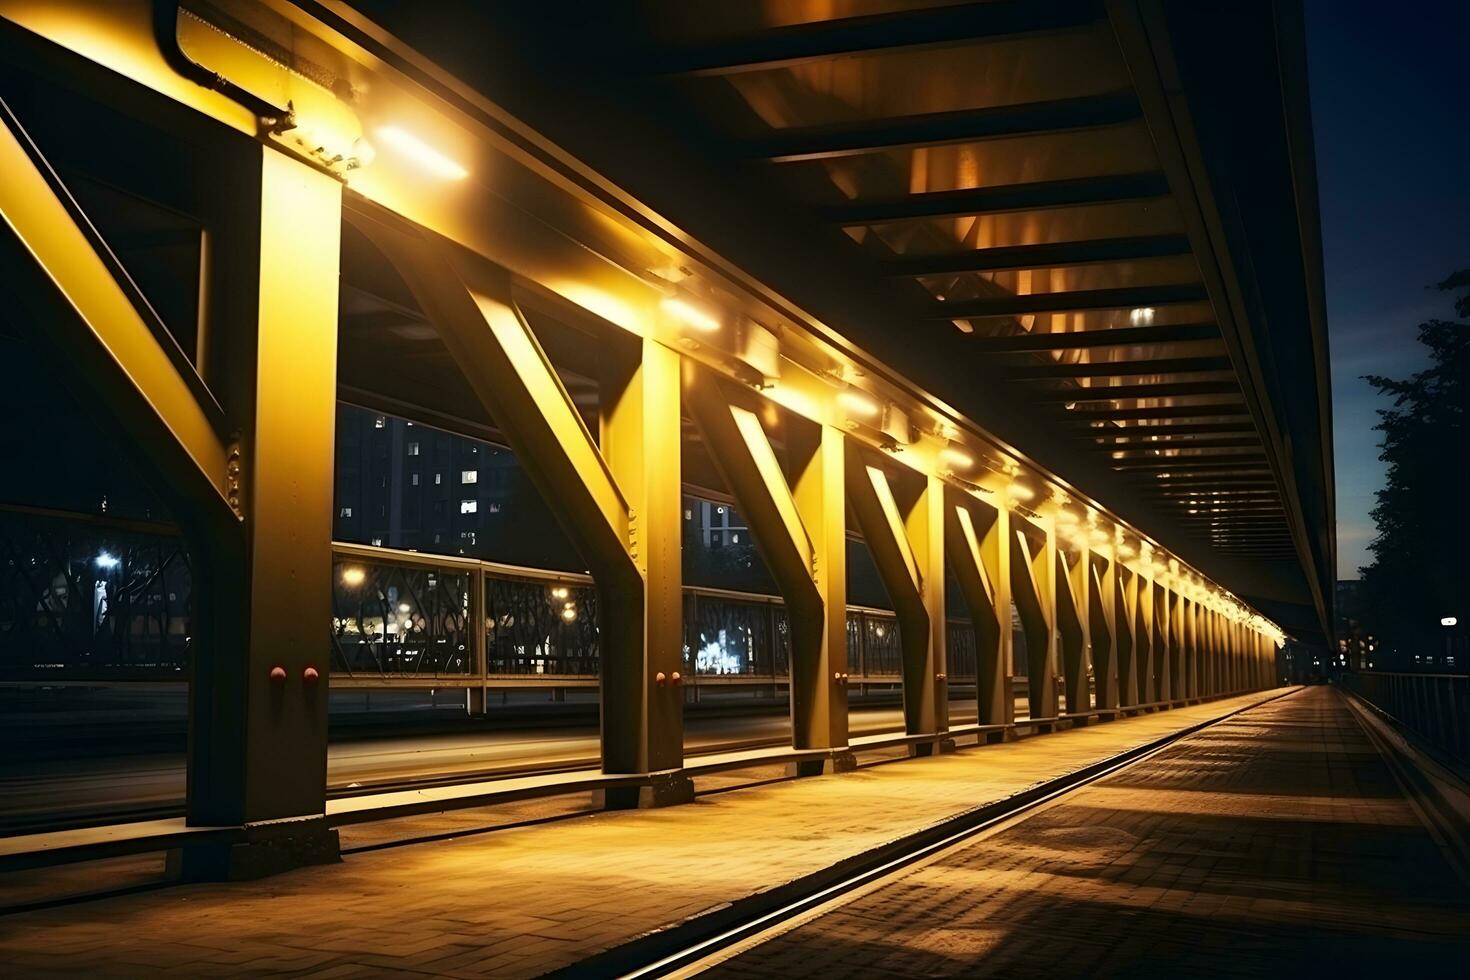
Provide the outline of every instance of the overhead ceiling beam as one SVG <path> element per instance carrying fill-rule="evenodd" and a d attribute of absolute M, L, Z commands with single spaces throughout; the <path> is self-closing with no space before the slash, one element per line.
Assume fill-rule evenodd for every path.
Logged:
<path fill-rule="evenodd" d="M 974 338 L 970 341 L 982 351 L 994 353 L 1021 353 L 1176 342 L 1219 339 L 1218 327 L 1212 323 L 1183 323 L 1178 324 L 1062 332 L 1037 332 Z"/>
<path fill-rule="evenodd" d="M 1040 401 L 1065 402 L 1079 402 L 1173 397 L 1212 394 L 1238 393 L 1239 387 L 1235 381 L 1203 381 L 1199 382 L 1169 382 L 1145 384 L 1107 386 L 1093 386 L 1084 388 L 1052 389 L 1030 393 L 1028 397 Z"/>
<path fill-rule="evenodd" d="M 1200 439 L 1181 441 L 1144 441 L 1124 443 L 1106 443 L 1097 445 L 1095 449 L 1111 452 L 1152 452 L 1156 450 L 1193 450 L 1239 448 L 1259 449 L 1262 445 L 1257 437 L 1251 437 L 1228 439 Z"/>
<path fill-rule="evenodd" d="M 944 320 L 1015 316 L 1030 314 L 1105 309 L 1141 308 L 1180 303 L 1202 302 L 1209 298 L 1202 283 L 1180 283 L 1103 289 L 1077 290 L 979 298 L 933 303 L 927 315 L 930 319 Z"/>
<path fill-rule="evenodd" d="M 1182 458 L 1176 457 L 1165 459 L 1149 458 L 1112 460 L 1111 464 L 1116 471 L 1128 472 L 1154 471 L 1201 473 L 1216 470 L 1228 470 L 1234 472 L 1268 472 L 1265 466 L 1263 452 L 1257 451 L 1249 453 Z"/>
<path fill-rule="evenodd" d="M 1179 406 L 1154 406 L 1122 409 L 1108 406 L 1080 408 L 1070 413 L 1063 421 L 1085 423 L 1097 420 L 1114 420 L 1118 421 L 1181 418 L 1248 417 L 1249 410 L 1242 403 L 1212 403 L 1214 404 Z"/>
<path fill-rule="evenodd" d="M 1152 258 L 1191 255 L 1187 235 L 1151 235 L 977 249 L 947 254 L 894 256 L 881 262 L 882 271 L 889 276 L 909 277 L 972 272 L 1044 268 Z"/>
<path fill-rule="evenodd" d="M 868 225 L 894 221 L 1025 211 L 1162 198 L 1168 195 L 1169 187 L 1163 176 L 1155 173 L 1136 173 L 948 190 L 879 199 L 859 200 L 820 210 L 819 215 L 828 222 L 848 226 Z"/>
<path fill-rule="evenodd" d="M 1165 374 L 1177 374 L 1230 371 L 1232 367 L 1228 358 L 1221 356 L 1148 359 L 1106 362 L 1098 361 L 1086 362 L 1018 365 L 1002 369 L 1005 376 L 1016 379 L 1044 379 L 1086 377 L 1114 377 Z"/>
<path fill-rule="evenodd" d="M 925 46 L 951 46 L 1024 34 L 1070 30 L 1094 24 L 1105 16 L 1097 0 L 1066 0 L 1038 3 L 1031 0 L 999 2 L 831 19 L 761 31 L 713 43 L 685 46 L 659 54 L 653 69 L 662 74 L 715 76 L 785 67 L 816 60 L 864 55 Z"/>
<path fill-rule="evenodd" d="M 885 151 L 907 147 L 964 142 L 1101 127 L 1136 121 L 1142 115 L 1132 90 L 1066 99 L 849 122 L 777 130 L 747 143 L 749 155 L 775 162 L 795 162 Z"/>
<path fill-rule="evenodd" d="M 1093 433 L 1099 440 L 1118 439 L 1127 439 L 1138 440 L 1145 436 L 1155 436 L 1166 442 L 1178 436 L 1190 436 L 1206 434 L 1255 434 L 1255 428 L 1247 422 L 1222 422 L 1218 423 L 1192 423 L 1172 425 L 1126 426 L 1109 426 L 1097 429 Z"/>

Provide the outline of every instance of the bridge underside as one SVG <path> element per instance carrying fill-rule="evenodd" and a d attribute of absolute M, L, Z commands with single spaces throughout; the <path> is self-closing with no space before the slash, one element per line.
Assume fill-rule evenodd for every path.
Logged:
<path fill-rule="evenodd" d="M 19 474 L 3 500 L 21 601 L 11 636 L 56 646 L 54 659 L 16 640 L 3 652 L 6 682 L 96 681 L 99 623 L 135 642 L 141 628 L 118 610 L 164 605 L 157 642 L 189 685 L 187 824 L 229 832 L 182 850 L 186 875 L 242 877 L 337 855 L 327 791 L 328 691 L 407 684 L 460 689 L 479 712 L 492 686 L 596 690 L 601 768 L 578 775 L 614 808 L 691 800 L 683 714 L 696 689 L 754 669 L 730 648 L 756 649 L 754 619 L 702 628 L 700 608 L 759 608 L 770 677 L 789 705 L 790 744 L 767 756 L 807 775 L 854 765 L 848 696 L 874 683 L 894 688 L 903 722 L 892 742 L 920 755 L 1015 734 L 1017 677 L 1028 729 L 1044 731 L 1255 691 L 1282 683 L 1282 645 L 1323 642 L 1330 617 L 1331 499 L 1315 227 L 1295 22 L 1265 14 L 1241 20 L 1239 41 L 1280 52 L 1223 89 L 1203 45 L 1210 21 L 1171 4 L 993 3 L 764 23 L 691 20 L 677 4 L 610 5 L 596 22 L 551 25 L 526 9 L 490 20 L 479 5 L 360 6 L 382 26 L 341 5 L 225 0 L 216 3 L 0 4 L 0 205 L 5 345 L 66 397 L 149 487 L 157 508 L 125 522 L 105 503 L 65 504 Z M 55 521 L 166 540 L 189 576 L 184 624 L 166 610 L 165 560 L 61 555 Z M 1249 122 L 1257 140 L 1226 138 Z"/>

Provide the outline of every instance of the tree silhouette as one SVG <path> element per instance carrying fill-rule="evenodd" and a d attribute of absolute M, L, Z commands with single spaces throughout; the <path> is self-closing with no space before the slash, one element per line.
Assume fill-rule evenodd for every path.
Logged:
<path fill-rule="evenodd" d="M 1456 615 L 1463 626 L 1470 618 L 1470 573 L 1464 555 L 1467 532 L 1467 498 L 1470 494 L 1470 322 L 1470 270 L 1456 272 L 1432 288 L 1458 293 L 1453 306 L 1461 321 L 1433 319 L 1419 325 L 1418 340 L 1429 350 L 1430 366 L 1403 381 L 1371 374 L 1364 379 L 1380 392 L 1393 398 L 1392 408 L 1380 410 L 1381 460 L 1389 465 L 1372 514 L 1378 534 L 1369 548 L 1374 560 L 1361 570 L 1364 622 L 1376 632 L 1399 665 L 1411 663 L 1413 653 L 1435 654 L 1444 651 L 1442 617 Z"/>

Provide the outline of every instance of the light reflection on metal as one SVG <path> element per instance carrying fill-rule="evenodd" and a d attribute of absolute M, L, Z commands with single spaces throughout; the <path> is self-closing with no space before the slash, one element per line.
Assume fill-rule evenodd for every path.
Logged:
<path fill-rule="evenodd" d="M 463 180 L 469 176 L 469 170 L 412 133 L 400 127 L 391 125 L 377 128 L 374 134 L 380 141 L 431 175 L 446 180 Z"/>
<path fill-rule="evenodd" d="M 660 303 L 662 309 L 685 325 L 695 330 L 706 333 L 713 333 L 720 330 L 721 322 L 714 314 L 679 297 L 667 297 Z"/>

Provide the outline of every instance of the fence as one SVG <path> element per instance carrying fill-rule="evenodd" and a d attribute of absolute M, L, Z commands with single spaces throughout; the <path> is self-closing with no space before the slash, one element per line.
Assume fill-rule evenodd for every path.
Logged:
<path fill-rule="evenodd" d="M 168 525 L 71 514 L 14 505 L 0 505 L 0 677 L 16 679 L 85 677 L 89 679 L 181 678 L 187 670 L 191 578 L 188 553 L 178 532 Z"/>
<path fill-rule="evenodd" d="M 1342 684 L 1392 717 L 1402 725 L 1445 752 L 1460 759 L 1470 761 L 1470 689 L 1470 677 L 1459 675 L 1396 673 L 1362 671 L 1342 673 Z"/>

